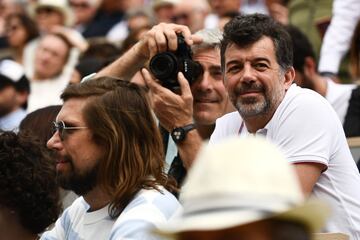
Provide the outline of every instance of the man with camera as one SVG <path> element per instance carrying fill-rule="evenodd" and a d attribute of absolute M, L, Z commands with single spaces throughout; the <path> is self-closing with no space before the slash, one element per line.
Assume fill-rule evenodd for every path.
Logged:
<path fill-rule="evenodd" d="M 222 35 L 219 30 L 202 30 L 192 35 L 186 26 L 162 23 L 154 27 L 146 33 L 145 37 L 119 59 L 97 74 L 99 75 L 109 75 L 129 79 L 150 60 L 150 68 L 153 74 L 157 76 L 158 82 L 146 80 L 146 83 L 150 90 L 154 111 L 162 126 L 169 132 L 177 146 L 178 154 L 174 160 L 169 173 L 174 176 L 180 185 L 190 163 L 194 158 L 203 139 L 208 139 L 215 127 L 215 120 L 233 109 L 223 83 L 220 62 L 220 51 L 219 46 Z M 149 79 L 150 72 L 143 68 L 142 73 L 145 79 Z M 170 70 L 176 64 L 184 73 L 178 73 L 178 69 Z M 191 46 L 192 54 L 190 52 L 189 46 Z"/>

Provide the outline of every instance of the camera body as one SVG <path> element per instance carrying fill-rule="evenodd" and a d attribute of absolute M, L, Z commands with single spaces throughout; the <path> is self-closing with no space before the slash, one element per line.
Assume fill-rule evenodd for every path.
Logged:
<path fill-rule="evenodd" d="M 199 63 L 192 60 L 192 52 L 190 47 L 186 43 L 183 36 L 179 34 L 177 38 L 178 38 L 178 49 L 174 52 L 169 51 L 156 54 L 150 61 L 150 70 L 155 77 L 160 80 L 163 86 L 173 91 L 179 88 L 179 84 L 177 78 L 178 72 L 182 72 L 188 81 L 190 85 L 197 80 L 199 76 L 203 74 L 203 68 Z"/>

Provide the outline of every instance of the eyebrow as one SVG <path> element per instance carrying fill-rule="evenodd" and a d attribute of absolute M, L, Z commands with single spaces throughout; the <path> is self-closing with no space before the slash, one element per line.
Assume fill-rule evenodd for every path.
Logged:
<path fill-rule="evenodd" d="M 257 57 L 253 59 L 250 59 L 251 62 L 257 62 L 264 61 L 268 63 L 269 64 L 271 63 L 269 59 L 265 57 Z M 243 63 L 243 61 L 236 59 L 234 60 L 232 60 L 226 63 L 226 66 L 233 64 L 236 64 Z"/>
<path fill-rule="evenodd" d="M 213 65 L 209 67 L 209 70 L 212 71 L 216 71 L 221 70 L 221 66 L 219 65 Z"/>

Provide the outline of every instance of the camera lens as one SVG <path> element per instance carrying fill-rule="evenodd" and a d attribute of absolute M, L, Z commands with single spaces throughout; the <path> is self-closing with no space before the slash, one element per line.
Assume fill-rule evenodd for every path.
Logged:
<path fill-rule="evenodd" d="M 175 77 L 178 70 L 177 61 L 177 60 L 174 54 L 170 52 L 163 52 L 165 53 L 160 53 L 156 55 L 151 59 L 150 64 L 150 69 L 154 76 L 160 80 L 165 80 L 172 77 L 175 73 Z"/>

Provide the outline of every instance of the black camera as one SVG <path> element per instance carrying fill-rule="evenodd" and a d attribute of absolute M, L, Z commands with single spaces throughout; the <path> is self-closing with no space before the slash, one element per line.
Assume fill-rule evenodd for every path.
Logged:
<path fill-rule="evenodd" d="M 186 43 L 182 35 L 178 35 L 178 49 L 174 52 L 164 52 L 156 54 L 150 61 L 150 70 L 155 77 L 160 80 L 163 86 L 169 89 L 174 90 L 179 88 L 179 84 L 177 78 L 178 72 L 182 72 L 188 81 L 190 85 L 197 80 L 199 76 L 203 74 L 203 68 L 199 63 L 192 60 L 192 52 L 190 47 Z"/>

